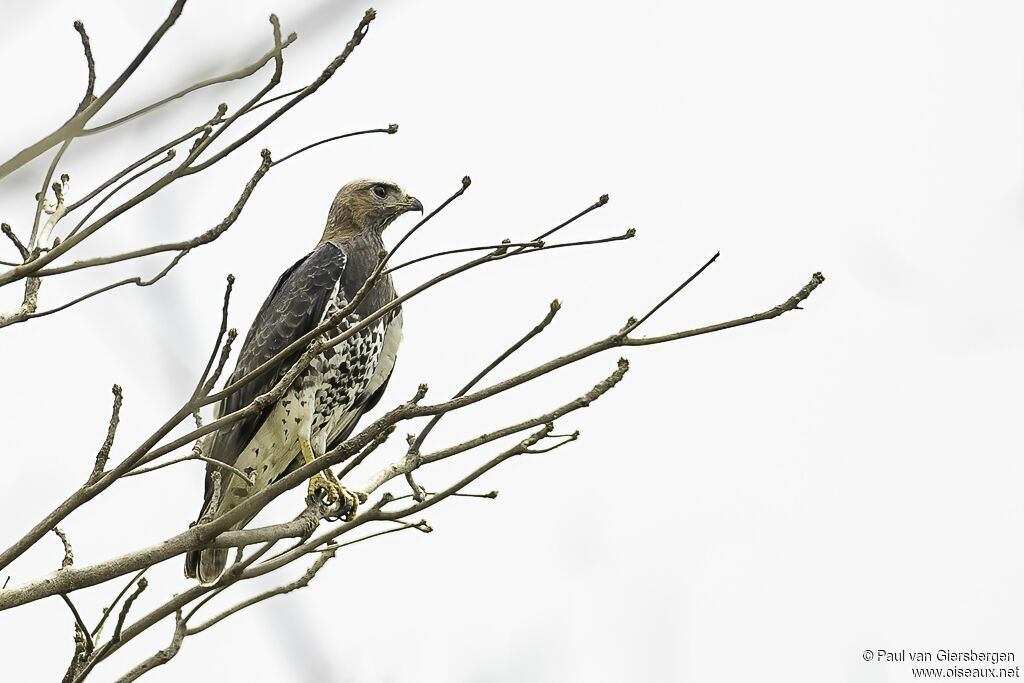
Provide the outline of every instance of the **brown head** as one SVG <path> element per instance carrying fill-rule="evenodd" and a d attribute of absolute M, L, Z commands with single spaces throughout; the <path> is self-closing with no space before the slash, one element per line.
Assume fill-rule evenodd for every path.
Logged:
<path fill-rule="evenodd" d="M 373 230 L 379 235 L 388 225 L 405 212 L 413 210 L 424 211 L 421 202 L 407 193 L 394 183 L 381 180 L 361 179 L 345 184 L 337 194 L 331 207 L 321 243 L 333 240 L 344 240 Z"/>

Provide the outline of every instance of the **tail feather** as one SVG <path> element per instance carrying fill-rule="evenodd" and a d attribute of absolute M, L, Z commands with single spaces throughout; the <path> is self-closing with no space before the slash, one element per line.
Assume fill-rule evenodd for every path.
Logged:
<path fill-rule="evenodd" d="M 205 586 L 214 584 L 224 572 L 227 566 L 228 548 L 209 548 L 196 551 L 191 551 L 186 555 L 185 570 L 186 577 L 198 579 L 199 583 Z"/>
<path fill-rule="evenodd" d="M 184 572 L 186 577 L 196 579 L 204 586 L 213 585 L 226 570 L 230 548 L 206 548 L 187 552 L 185 557 Z M 237 501 L 230 501 L 228 505 L 223 503 L 215 513 L 207 514 L 206 510 L 200 515 L 199 522 L 204 522 L 213 520 L 237 506 Z M 255 517 L 255 513 L 231 525 L 228 530 L 238 530 L 243 528 Z"/>

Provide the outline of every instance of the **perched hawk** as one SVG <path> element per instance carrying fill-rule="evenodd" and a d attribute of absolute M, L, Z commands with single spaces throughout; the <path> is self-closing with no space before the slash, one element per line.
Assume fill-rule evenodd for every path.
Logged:
<path fill-rule="evenodd" d="M 401 309 L 397 308 L 357 334 L 315 358 L 276 404 L 258 414 L 224 427 L 206 446 L 206 455 L 255 477 L 252 484 L 227 470 L 208 464 L 201 522 L 217 518 L 292 469 L 309 462 L 349 436 L 360 416 L 379 401 L 392 372 L 401 335 Z M 282 274 L 259 311 L 245 339 L 229 382 L 238 380 L 346 306 L 374 270 L 383 247 L 382 231 L 401 214 L 414 209 L 422 212 L 421 202 L 388 181 L 358 180 L 343 186 L 333 202 L 323 235 L 317 247 Z M 298 352 L 221 402 L 216 414 L 225 415 L 249 405 L 253 399 L 269 390 L 300 356 Z M 325 333 L 324 338 L 333 337 L 393 301 L 397 297 L 390 275 L 380 278 L 358 307 L 337 327 Z M 216 581 L 226 568 L 228 549 L 205 549 L 187 554 L 184 573 L 207 585 Z M 329 468 L 310 479 L 309 493 L 340 507 L 340 516 L 351 517 L 358 502 L 355 496 L 339 484 Z M 215 501 L 211 473 L 221 469 L 220 499 Z M 243 528 L 252 516 L 232 528 Z"/>

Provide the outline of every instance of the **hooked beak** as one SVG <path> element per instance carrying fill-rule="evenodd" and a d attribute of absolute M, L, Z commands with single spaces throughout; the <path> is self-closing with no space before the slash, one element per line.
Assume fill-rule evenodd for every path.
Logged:
<path fill-rule="evenodd" d="M 418 211 L 422 214 L 424 210 L 422 203 L 416 198 L 407 194 L 406 199 L 406 211 Z"/>

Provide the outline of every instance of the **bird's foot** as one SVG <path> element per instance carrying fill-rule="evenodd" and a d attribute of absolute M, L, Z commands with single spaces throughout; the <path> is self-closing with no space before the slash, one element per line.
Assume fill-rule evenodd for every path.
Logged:
<path fill-rule="evenodd" d="M 331 509 L 337 506 L 337 513 L 331 516 L 348 522 L 354 519 L 361 496 L 345 487 L 338 481 L 331 470 L 327 469 L 310 478 L 308 493 L 310 499 L 321 502 Z"/>

